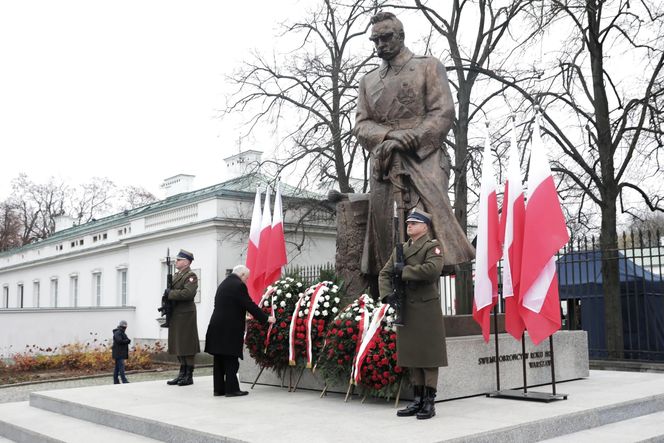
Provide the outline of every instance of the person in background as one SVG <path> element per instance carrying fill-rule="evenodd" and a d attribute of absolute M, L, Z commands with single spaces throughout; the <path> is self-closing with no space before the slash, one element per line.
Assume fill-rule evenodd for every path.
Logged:
<path fill-rule="evenodd" d="M 125 362 L 128 358 L 130 340 L 126 334 L 127 323 L 125 320 L 121 320 L 118 325 L 113 331 L 112 357 L 115 361 L 115 366 L 113 376 L 114 384 L 119 384 L 121 379 L 122 383 L 129 383 L 125 374 Z"/>
<path fill-rule="evenodd" d="M 232 272 L 219 286 L 216 292 L 214 310 L 206 334 L 205 351 L 213 356 L 213 396 L 219 396 L 234 397 L 247 395 L 248 391 L 241 391 L 237 375 L 239 367 L 239 359 L 243 359 L 243 350 L 246 314 L 248 312 L 256 319 L 263 323 L 275 323 L 275 317 L 266 315 L 250 298 L 246 284 L 250 271 L 245 265 L 236 265 Z"/>

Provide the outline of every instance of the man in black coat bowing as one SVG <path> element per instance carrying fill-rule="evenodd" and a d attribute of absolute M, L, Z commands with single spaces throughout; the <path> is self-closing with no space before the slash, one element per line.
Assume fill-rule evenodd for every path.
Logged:
<path fill-rule="evenodd" d="M 243 265 L 236 265 L 232 272 L 219 286 L 216 292 L 214 310 L 207 330 L 206 337 L 205 352 L 214 356 L 213 376 L 214 396 L 224 395 L 228 397 L 247 395 L 248 391 L 241 391 L 237 375 L 239 364 L 238 358 L 243 359 L 243 350 L 246 312 L 248 312 L 256 319 L 264 323 L 275 323 L 275 317 L 266 315 L 250 298 L 246 284 L 249 274 L 249 269 Z"/>

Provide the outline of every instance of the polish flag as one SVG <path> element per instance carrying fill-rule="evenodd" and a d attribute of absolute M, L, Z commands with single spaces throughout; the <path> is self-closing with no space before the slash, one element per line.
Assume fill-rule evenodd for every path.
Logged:
<path fill-rule="evenodd" d="M 497 198 L 497 186 L 493 166 L 491 160 L 491 153 L 489 136 L 487 131 L 484 152 L 479 205 L 479 216 L 476 249 L 476 262 L 473 309 L 473 318 L 481 327 L 485 342 L 489 342 L 490 328 L 490 318 L 491 310 L 498 300 L 497 269 L 501 254 Z"/>
<path fill-rule="evenodd" d="M 519 282 L 521 270 L 523 239 L 523 233 L 525 218 L 525 204 L 516 138 L 516 130 L 513 123 L 506 182 L 505 187 L 501 220 L 502 230 L 504 236 L 503 243 L 503 266 L 502 270 L 503 294 L 505 305 L 505 330 L 516 339 L 520 340 L 525 329 L 525 325 L 520 314 L 520 301 Z"/>
<path fill-rule="evenodd" d="M 261 206 L 260 189 L 257 187 L 250 229 L 246 263 L 245 264 L 250 271 L 249 278 L 247 285 L 249 293 L 253 301 L 256 302 L 261 298 L 262 294 L 254 289 L 253 282 L 254 271 L 256 270 L 260 236 L 261 212 Z"/>
<path fill-rule="evenodd" d="M 272 220 L 270 239 L 270 246 L 267 261 L 267 266 L 264 281 L 266 286 L 271 284 L 280 278 L 283 266 L 287 265 L 287 260 L 283 222 L 282 199 L 279 185 L 277 185 Z"/>
<path fill-rule="evenodd" d="M 528 184 L 528 198 L 525 215 L 521 273 L 520 272 L 521 316 L 532 340 L 536 345 L 561 328 L 560 306 L 555 261 L 555 254 L 569 241 L 569 235 L 549 165 L 547 153 L 541 138 L 539 123 L 536 118 L 530 162 Z"/>
<path fill-rule="evenodd" d="M 260 236 L 257 260 L 256 261 L 256 267 L 253 278 L 253 285 L 256 292 L 262 294 L 267 286 L 264 281 L 267 268 L 267 263 L 270 247 L 271 224 L 270 203 L 270 189 L 268 186 L 266 193 L 262 215 L 261 219 Z"/>

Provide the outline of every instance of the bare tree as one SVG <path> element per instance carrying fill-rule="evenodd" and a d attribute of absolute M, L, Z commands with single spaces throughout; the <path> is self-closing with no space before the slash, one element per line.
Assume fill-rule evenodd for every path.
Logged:
<path fill-rule="evenodd" d="M 55 217 L 65 213 L 65 200 L 68 193 L 68 187 L 63 183 L 52 178 L 46 183 L 42 184 L 34 183 L 25 174 L 21 174 L 12 181 L 12 197 L 7 201 L 14 209 L 20 221 L 21 229 L 21 246 L 38 240 L 47 238 L 55 229 Z"/>
<path fill-rule="evenodd" d="M 86 223 L 94 219 L 107 214 L 113 208 L 113 201 L 116 197 L 115 191 L 117 187 L 114 182 L 107 178 L 94 177 L 90 183 L 82 184 L 77 191 L 72 196 L 70 200 L 70 212 L 75 220 L 76 224 Z"/>
<path fill-rule="evenodd" d="M 9 202 L 0 203 L 0 251 L 4 251 L 10 249 L 21 246 L 21 224 L 14 207 Z"/>
<path fill-rule="evenodd" d="M 537 28 L 531 33 L 516 32 L 512 28 L 517 24 L 522 26 L 525 20 L 533 15 L 534 0 L 520 0 L 508 2 L 501 6 L 490 0 L 466 1 L 455 0 L 449 3 L 449 14 L 442 13 L 420 0 L 415 0 L 415 6 L 405 8 L 418 9 L 438 34 L 446 40 L 452 65 L 450 75 L 450 83 L 456 91 L 458 109 L 453 131 L 453 138 L 446 142 L 454 150 L 453 173 L 454 207 L 455 215 L 464 230 L 468 233 L 469 190 L 468 173 L 474 172 L 476 183 L 478 178 L 482 142 L 478 141 L 477 146 L 472 146 L 469 134 L 474 120 L 487 119 L 487 114 L 495 113 L 496 105 L 491 106 L 492 101 L 500 103 L 509 112 L 516 112 L 505 105 L 506 83 L 493 81 L 495 77 L 508 79 L 507 84 L 531 83 L 539 74 L 525 64 L 525 69 L 516 69 L 518 49 L 531 41 L 533 35 L 539 32 Z M 472 309 L 472 274 L 469 263 L 460 267 L 457 278 L 458 312 L 470 313 Z M 493 76 L 482 76 L 482 72 L 490 72 Z"/>
<path fill-rule="evenodd" d="M 157 201 L 157 197 L 143 187 L 135 186 L 127 186 L 120 191 L 119 196 L 119 201 L 118 203 L 120 211 L 128 210 L 143 206 Z"/>
<path fill-rule="evenodd" d="M 363 50 L 353 53 L 353 49 L 365 36 L 371 14 L 375 13 L 381 2 L 373 0 L 356 0 L 349 3 L 333 0 L 323 0 L 319 8 L 309 13 L 306 18 L 286 26 L 281 42 L 298 38 L 299 46 L 282 61 L 257 54 L 229 79 L 238 86 L 238 92 L 232 96 L 224 114 L 257 109 L 245 122 L 249 132 L 258 124 L 279 125 L 283 120 L 294 122 L 294 126 L 287 126 L 283 144 L 286 148 L 285 154 L 272 162 L 279 173 L 299 165 L 302 169 L 301 187 L 310 187 L 312 183 L 322 183 L 327 186 L 337 185 L 342 192 L 354 192 L 351 182 L 355 157 L 364 153 L 351 134 L 352 114 L 356 100 L 359 78 L 373 56 Z M 359 157 L 364 159 L 364 188 L 366 188 L 366 164 L 369 157 Z"/>

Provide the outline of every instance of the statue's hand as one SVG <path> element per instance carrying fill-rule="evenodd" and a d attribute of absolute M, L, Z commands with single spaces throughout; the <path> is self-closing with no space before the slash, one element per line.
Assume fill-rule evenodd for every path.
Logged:
<path fill-rule="evenodd" d="M 387 134 L 386 139 L 396 141 L 408 150 L 414 151 L 418 149 L 419 143 L 419 139 L 415 131 L 408 129 L 402 130 L 393 130 Z"/>

